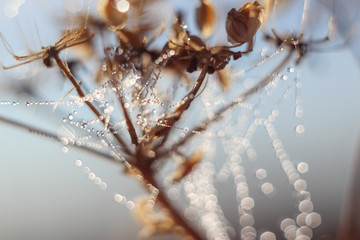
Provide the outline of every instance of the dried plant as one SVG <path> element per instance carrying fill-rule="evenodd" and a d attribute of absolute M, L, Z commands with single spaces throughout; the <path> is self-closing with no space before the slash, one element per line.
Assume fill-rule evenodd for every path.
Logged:
<path fill-rule="evenodd" d="M 251 220 L 254 201 L 249 195 L 246 177 L 242 174 L 240 155 L 246 153 L 250 158 L 254 154 L 250 142 L 254 128 L 258 125 L 265 126 L 275 150 L 290 183 L 294 187 L 299 203 L 300 216 L 306 215 L 306 224 L 296 223 L 290 216 L 281 222 L 281 228 L 287 239 L 308 239 L 312 233 L 311 228 L 316 228 L 321 222 L 319 213 L 314 212 L 310 195 L 306 190 L 306 184 L 287 155 L 282 143 L 277 136 L 272 123 L 278 114 L 276 109 L 264 120 L 255 119 L 245 133 L 233 134 L 241 147 L 235 148 L 230 138 L 223 140 L 224 148 L 229 157 L 223 164 L 218 176 L 233 175 L 236 183 L 241 229 L 237 234 L 229 225 L 219 204 L 209 179 L 207 161 L 209 149 L 193 139 L 204 134 L 217 122 L 226 120 L 230 112 L 238 112 L 240 107 L 253 111 L 257 103 L 251 104 L 252 97 L 261 90 L 270 91 L 276 88 L 282 72 L 289 66 L 289 72 L 295 71 L 291 64 L 298 63 L 311 50 L 310 46 L 331 40 L 331 32 L 323 41 L 304 41 L 304 23 L 306 19 L 310 1 L 305 0 L 300 32 L 297 36 L 290 32 L 281 37 L 275 29 L 271 29 L 272 34 L 261 33 L 259 29 L 265 30 L 263 23 L 270 24 L 275 1 L 267 1 L 263 4 L 256 1 L 245 3 L 227 11 L 226 18 L 222 20 L 211 0 L 201 0 L 194 17 L 201 36 L 192 33 L 185 23 L 181 13 L 174 14 L 170 23 L 165 17 L 156 19 L 157 4 L 162 1 L 108 0 L 98 0 L 96 13 L 90 11 L 74 19 L 80 19 L 81 24 L 66 31 L 56 43 L 24 56 L 16 55 L 6 37 L 6 33 L 0 35 L 4 47 L 19 63 L 11 66 L 1 65 L 4 70 L 15 68 L 41 59 L 46 67 L 53 67 L 54 62 L 74 88 L 64 96 L 47 103 L 56 106 L 75 106 L 79 108 L 88 108 L 93 114 L 93 119 L 84 118 L 74 123 L 72 115 L 70 121 L 88 134 L 84 137 L 69 135 L 56 136 L 47 131 L 4 118 L 0 119 L 51 137 L 67 145 L 81 148 L 122 165 L 125 173 L 137 179 L 147 191 L 146 196 L 134 201 L 132 207 L 135 217 L 143 227 L 140 235 L 147 237 L 169 234 L 177 235 L 184 239 L 228 239 L 233 238 L 256 239 L 256 231 Z M 239 89 L 232 76 L 236 74 L 230 66 L 240 62 L 250 61 L 259 40 L 263 34 L 274 52 L 267 57 L 257 58 L 254 69 L 270 64 L 269 71 L 247 89 Z M 91 82 L 77 79 L 77 71 L 74 66 L 83 65 L 86 59 L 76 59 L 76 51 L 87 54 L 87 58 L 96 58 L 99 67 L 91 77 Z M 191 217 L 185 216 L 167 194 L 168 189 L 182 186 L 190 201 Z M 208 46 L 216 27 L 222 28 L 230 45 L 226 43 Z M 216 106 L 206 114 L 200 113 L 192 125 L 186 121 L 200 109 L 195 104 L 201 107 Z M 220 105 L 218 99 L 203 95 L 208 89 L 225 95 Z M 275 239 L 274 233 L 264 230 L 259 239 Z M 208 87 L 214 79 L 218 80 L 221 91 Z M 203 195 L 196 181 L 210 185 Z M 270 185 L 263 185 L 265 195 L 271 195 L 273 191 Z M 285 56 L 279 61 L 269 61 L 281 54 Z M 194 224 L 191 219 L 201 220 L 201 224 Z M 76 60 L 66 60 L 73 53 Z M 220 134 L 230 134 L 226 127 Z M 171 38 L 163 43 L 164 35 Z M 192 189 L 199 189 L 198 197 Z M 30 101 L 26 105 L 38 104 Z M 208 205 L 201 207 L 201 202 Z M 294 52 L 298 58 L 293 59 Z M 123 198 L 114 200 L 121 202 Z M 116 39 L 114 44 L 110 39 Z"/>

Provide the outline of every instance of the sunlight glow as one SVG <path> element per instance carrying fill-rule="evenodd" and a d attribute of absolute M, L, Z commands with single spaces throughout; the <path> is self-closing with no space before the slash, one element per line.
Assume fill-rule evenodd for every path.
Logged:
<path fill-rule="evenodd" d="M 117 3 L 117 7 L 118 11 L 122 12 L 123 13 L 127 12 L 129 10 L 130 6 L 129 2 L 126 0 L 121 0 Z"/>

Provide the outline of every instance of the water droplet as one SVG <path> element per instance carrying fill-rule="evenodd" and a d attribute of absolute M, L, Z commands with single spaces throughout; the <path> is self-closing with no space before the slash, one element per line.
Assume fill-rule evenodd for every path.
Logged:
<path fill-rule="evenodd" d="M 129 201 L 127 202 L 126 203 L 126 207 L 131 210 L 135 207 L 135 203 L 133 201 Z"/>
<path fill-rule="evenodd" d="M 295 225 L 295 220 L 294 220 L 290 218 L 285 218 L 287 219 L 282 220 L 280 224 L 280 227 L 283 232 L 285 232 L 285 229 L 290 226 L 293 225 Z"/>
<path fill-rule="evenodd" d="M 304 235 L 300 235 L 298 236 L 297 236 L 295 240 L 310 240 L 312 239 L 308 236 Z M 298 233 L 297 231 L 296 234 Z"/>
<path fill-rule="evenodd" d="M 250 226 L 247 226 L 241 229 L 241 239 L 245 239 L 249 240 L 257 238 L 256 237 L 256 231 L 254 227 Z"/>
<path fill-rule="evenodd" d="M 296 126 L 295 130 L 297 135 L 302 135 L 304 133 L 305 129 L 304 125 L 299 124 L 299 125 Z"/>
<path fill-rule="evenodd" d="M 272 184 L 268 182 L 265 183 L 261 185 L 261 190 L 264 194 L 268 196 L 273 194 L 274 192 L 274 188 Z"/>
<path fill-rule="evenodd" d="M 78 160 L 75 160 L 75 165 L 78 167 L 82 166 L 82 161 L 80 159 L 76 159 Z"/>
<path fill-rule="evenodd" d="M 66 153 L 68 152 L 68 148 L 64 146 L 62 149 L 63 152 Z"/>
<path fill-rule="evenodd" d="M 123 198 L 123 196 L 119 194 L 115 194 L 114 196 L 114 200 L 119 203 L 122 202 Z"/>
<path fill-rule="evenodd" d="M 250 197 L 244 197 L 246 198 L 242 199 L 240 206 L 246 210 L 249 210 L 253 208 L 255 204 L 254 201 L 254 199 Z"/>
<path fill-rule="evenodd" d="M 296 70 L 292 67 L 288 67 L 287 70 L 288 72 L 292 73 Z"/>
<path fill-rule="evenodd" d="M 297 200 L 300 202 L 304 200 L 310 200 L 310 193 L 306 191 L 300 191 L 297 196 Z"/>
<path fill-rule="evenodd" d="M 296 218 L 296 222 L 298 226 L 304 226 L 306 224 L 305 221 L 307 214 L 308 213 L 300 213 Z"/>
<path fill-rule="evenodd" d="M 308 172 L 309 168 L 307 163 L 305 162 L 301 162 L 297 165 L 297 169 L 299 173 L 303 174 Z"/>
<path fill-rule="evenodd" d="M 117 55 L 121 55 L 123 53 L 123 49 L 119 47 L 118 46 L 115 50 L 115 54 Z"/>
<path fill-rule="evenodd" d="M 94 180 L 96 176 L 93 172 L 89 172 L 91 173 L 88 173 L 88 177 L 90 180 Z"/>
<path fill-rule="evenodd" d="M 260 240 L 276 240 L 276 237 L 274 233 L 269 231 L 265 232 L 260 235 Z"/>
<path fill-rule="evenodd" d="M 107 184 L 105 182 L 101 182 L 99 185 L 100 189 L 103 190 L 107 189 Z"/>
<path fill-rule="evenodd" d="M 266 178 L 267 177 L 267 173 L 265 169 L 258 169 L 256 172 L 256 178 L 259 178 L 257 179 L 262 180 Z"/>
<path fill-rule="evenodd" d="M 87 128 L 88 124 L 85 122 L 84 121 L 81 125 L 82 128 L 85 129 Z"/>
<path fill-rule="evenodd" d="M 83 169 L 83 170 L 85 173 L 89 173 L 90 171 L 89 167 L 85 166 Z"/>
<path fill-rule="evenodd" d="M 297 179 L 299 180 L 296 180 L 294 184 L 294 188 L 295 190 L 300 192 L 301 191 L 306 190 L 307 186 L 307 182 L 306 181 L 302 179 Z"/>
<path fill-rule="evenodd" d="M 102 178 L 96 177 L 94 180 L 95 185 L 96 184 L 100 184 L 102 182 L 101 179 Z"/>
<path fill-rule="evenodd" d="M 313 212 L 309 214 L 308 214 L 305 221 L 306 221 L 306 223 L 309 227 L 314 228 L 318 227 L 321 223 L 322 219 L 321 221 L 321 215 L 319 213 Z"/>
<path fill-rule="evenodd" d="M 299 228 L 296 233 L 297 237 L 304 236 L 310 237 L 309 238 L 310 240 L 313 236 L 313 234 L 312 229 L 306 226 L 303 226 Z"/>
<path fill-rule="evenodd" d="M 311 200 L 304 200 L 300 202 L 299 205 L 299 211 L 303 213 L 309 213 L 313 211 L 313 204 Z"/>
<path fill-rule="evenodd" d="M 240 225 L 244 227 L 248 226 L 252 226 L 254 223 L 254 217 L 252 215 L 248 214 L 243 214 L 240 218 Z"/>

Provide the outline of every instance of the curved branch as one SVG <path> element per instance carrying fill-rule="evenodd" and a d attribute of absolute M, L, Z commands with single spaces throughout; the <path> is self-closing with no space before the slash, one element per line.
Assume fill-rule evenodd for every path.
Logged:
<path fill-rule="evenodd" d="M 214 114 L 214 117 L 206 119 L 202 121 L 187 134 L 182 140 L 175 144 L 165 151 L 161 151 L 157 153 L 157 156 L 162 157 L 160 158 L 166 157 L 173 151 L 177 149 L 189 141 L 195 134 L 206 130 L 209 125 L 221 119 L 227 111 L 231 110 L 230 109 L 239 105 L 245 101 L 254 94 L 271 82 L 273 78 L 274 74 L 276 74 L 283 68 L 284 68 L 287 63 L 293 55 L 294 51 L 289 51 L 287 55 L 277 67 L 275 67 L 271 74 L 264 78 L 254 86 L 245 92 L 241 94 L 238 98 L 232 100 L 230 103 L 219 110 Z"/>

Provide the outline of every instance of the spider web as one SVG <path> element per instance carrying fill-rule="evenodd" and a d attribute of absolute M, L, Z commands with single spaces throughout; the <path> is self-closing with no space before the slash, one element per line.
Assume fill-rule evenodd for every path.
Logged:
<path fill-rule="evenodd" d="M 301 123 L 302 111 L 301 90 L 301 78 L 297 68 L 290 65 L 282 72 L 276 74 L 268 85 L 244 103 L 231 109 L 220 122 L 213 124 L 203 132 L 195 134 L 195 138 L 182 148 L 189 152 L 200 150 L 206 154 L 198 168 L 180 184 L 171 186 L 167 178 L 171 172 L 171 166 L 162 173 L 165 179 L 164 183 L 168 188 L 168 194 L 171 199 L 181 201 L 185 195 L 190 205 L 185 207 L 185 214 L 190 220 L 199 220 L 209 239 L 246 238 L 274 239 L 272 231 L 279 237 L 283 234 L 289 239 L 312 237 L 312 228 L 316 228 L 321 221 L 321 217 L 317 213 L 310 194 L 307 190 L 307 183 L 303 175 L 307 169 L 307 164 L 303 162 L 298 163 L 286 149 L 287 142 L 282 140 L 276 120 L 284 113 L 278 109 L 289 102 L 293 104 L 292 109 L 295 124 L 290 127 L 290 132 L 299 135 L 303 135 L 304 127 Z M 0 101 L 1 105 L 25 105 L 29 108 L 35 106 L 52 106 L 59 105 L 64 112 L 60 120 L 65 124 L 59 128 L 58 136 L 64 145 L 63 151 L 68 152 L 67 145 L 85 146 L 102 153 L 108 153 L 118 161 L 127 161 L 122 156 L 120 147 L 114 145 L 111 134 L 100 124 L 99 119 L 94 119 L 83 106 L 84 100 L 71 94 L 66 101 Z M 209 77 L 206 88 L 198 98 L 198 104 L 186 114 L 183 120 L 177 124 L 171 137 L 175 140 L 182 137 L 191 130 L 194 124 L 205 117 L 211 118 L 219 109 L 238 95 L 238 89 L 249 88 L 255 84 L 260 72 L 268 73 L 266 63 L 276 61 L 275 57 L 265 58 L 266 47 L 258 50 L 259 55 L 263 57 L 264 61 L 257 57 L 253 62 L 259 62 L 254 69 L 249 65 L 247 71 L 234 72 L 232 91 L 223 94 L 213 78 Z M 174 103 L 168 103 L 157 87 L 156 81 L 165 81 L 160 77 L 155 77 L 145 84 L 148 98 L 141 103 L 142 107 L 141 111 L 137 110 L 132 98 L 127 99 L 127 107 L 140 128 L 155 124 L 168 111 L 174 108 Z M 273 172 L 264 161 L 271 161 L 283 170 L 283 182 L 288 182 L 288 200 L 297 205 L 291 214 L 287 213 L 272 220 L 281 222 L 276 227 L 259 223 L 256 209 L 265 198 L 269 203 L 278 196 L 283 186 L 275 183 Z M 106 83 L 86 95 L 104 112 L 104 118 L 111 120 L 119 132 L 126 132 L 125 120 L 120 117 L 119 107 L 115 102 L 112 88 Z M 75 162 L 76 166 L 83 168 L 90 179 L 102 189 L 106 189 L 107 184 L 85 165 L 78 158 Z M 138 78 L 136 72 L 131 69 L 125 75 L 124 91 L 137 87 Z M 115 201 L 133 209 L 137 203 L 116 192 L 113 196 Z M 234 211 L 230 214 L 226 206 L 229 199 L 222 195 L 231 196 L 235 200 L 237 213 L 234 218 Z M 272 149 L 269 155 L 264 157 L 258 142 L 269 141 Z M 183 95 L 181 91 L 167 98 L 179 99 Z M 232 189 L 232 195 L 221 189 L 225 186 Z M 267 137 L 257 134 L 262 131 L 266 133 Z M 171 89 L 172 85 L 165 84 L 165 88 Z M 214 101 L 214 96 L 220 96 Z M 171 94 L 170 90 L 165 93 Z"/>

